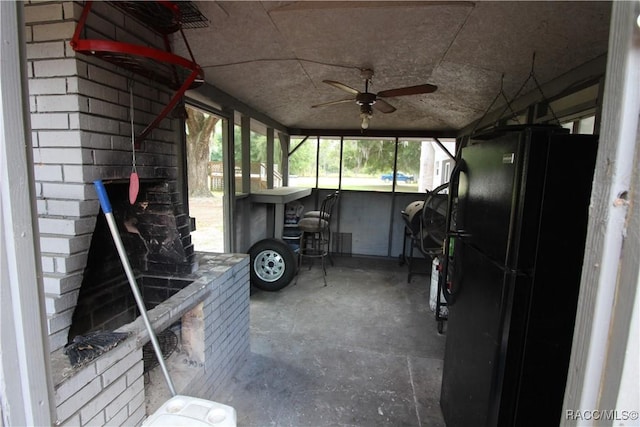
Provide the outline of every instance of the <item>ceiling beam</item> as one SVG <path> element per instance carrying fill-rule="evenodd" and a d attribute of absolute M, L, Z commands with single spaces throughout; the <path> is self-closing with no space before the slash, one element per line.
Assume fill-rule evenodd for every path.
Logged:
<path fill-rule="evenodd" d="M 372 137 L 380 137 L 419 138 L 455 138 L 458 132 L 454 130 L 444 130 L 440 131 L 432 130 L 385 130 L 369 129 L 365 131 L 353 129 L 297 129 L 291 128 L 288 135 L 295 136 L 334 136 L 338 137 L 343 136 L 367 138 Z"/>

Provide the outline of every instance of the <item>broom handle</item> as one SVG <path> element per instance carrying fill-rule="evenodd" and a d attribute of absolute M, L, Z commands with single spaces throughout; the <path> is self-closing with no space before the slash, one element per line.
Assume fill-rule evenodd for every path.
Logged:
<path fill-rule="evenodd" d="M 104 186 L 101 180 L 95 180 L 94 184 L 100 203 L 108 224 L 119 255 L 139 310 L 150 338 L 153 347 L 169 389 L 172 396 L 176 396 L 177 394 L 165 363 L 157 337 L 149 320 L 142 296 L 138 287 L 123 244 L 112 211 L 110 202 Z"/>

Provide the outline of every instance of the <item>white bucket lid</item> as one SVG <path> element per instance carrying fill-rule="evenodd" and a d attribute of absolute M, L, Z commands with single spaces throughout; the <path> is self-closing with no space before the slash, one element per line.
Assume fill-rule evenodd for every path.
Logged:
<path fill-rule="evenodd" d="M 207 400 L 185 396 L 177 395 L 167 401 L 142 423 L 143 426 L 200 427 L 236 427 L 237 417 L 235 409 L 233 407 Z"/>

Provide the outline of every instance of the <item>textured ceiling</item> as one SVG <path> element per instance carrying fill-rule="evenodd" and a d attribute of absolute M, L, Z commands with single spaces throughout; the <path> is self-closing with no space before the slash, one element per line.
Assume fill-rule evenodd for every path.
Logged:
<path fill-rule="evenodd" d="M 290 128 L 337 129 L 357 129 L 360 123 L 358 105 L 350 103 L 311 108 L 315 104 L 347 98 L 348 94 L 322 82 L 326 79 L 338 81 L 364 92 L 364 82 L 360 76 L 360 69 L 371 68 L 375 71 L 371 92 L 427 83 L 439 86 L 435 93 L 385 99 L 398 110 L 388 115 L 375 110 L 370 129 L 437 130 L 457 130 L 480 118 L 499 92 L 504 74 L 504 93 L 514 96 L 530 74 L 535 51 L 535 78 L 543 84 L 607 52 L 610 6 L 609 2 L 513 2 L 509 1 L 491 2 L 442 1 L 424 2 L 390 1 L 302 2 L 203 1 L 195 3 L 211 22 L 208 28 L 184 30 L 196 60 L 204 69 L 207 82 Z M 535 88 L 531 80 L 523 93 Z M 185 51 L 177 46 L 178 52 L 184 55 Z"/>

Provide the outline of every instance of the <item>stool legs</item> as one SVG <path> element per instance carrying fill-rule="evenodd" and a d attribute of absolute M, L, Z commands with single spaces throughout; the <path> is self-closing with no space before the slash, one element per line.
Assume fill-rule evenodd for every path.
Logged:
<path fill-rule="evenodd" d="M 314 258 L 320 258 L 323 271 L 323 278 L 325 286 L 327 285 L 326 278 L 327 273 L 326 270 L 325 259 L 329 254 L 328 247 L 329 243 L 328 236 L 325 235 L 325 231 L 305 231 L 301 233 L 300 241 L 299 262 L 299 268 L 301 267 L 303 258 L 306 257 L 311 258 L 312 262 L 309 267 L 310 270 L 312 266 Z"/>

